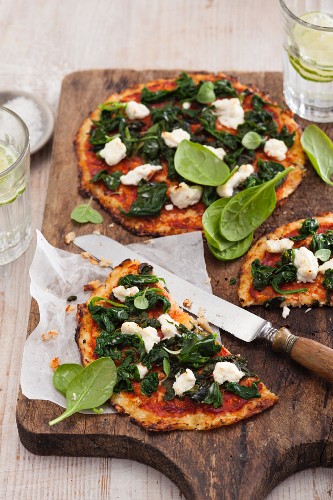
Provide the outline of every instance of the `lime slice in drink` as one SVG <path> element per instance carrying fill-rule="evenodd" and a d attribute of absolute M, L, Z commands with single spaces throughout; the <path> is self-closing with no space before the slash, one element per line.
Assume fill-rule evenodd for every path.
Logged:
<path fill-rule="evenodd" d="M 296 55 L 294 49 L 293 55 L 289 54 L 289 58 L 291 63 L 297 72 L 305 79 L 318 82 L 329 82 L 333 81 L 333 16 L 323 12 L 314 11 L 305 14 L 299 17 L 304 21 L 315 26 L 330 28 L 329 31 L 322 30 L 309 27 L 299 24 L 295 24 L 293 31 L 293 39 L 296 46 Z"/>
<path fill-rule="evenodd" d="M 20 170 L 12 172 L 2 175 L 16 160 L 18 157 L 18 153 L 10 146 L 1 142 L 0 143 L 0 206 L 6 204 L 12 203 L 17 197 L 24 192 L 25 188 L 25 182 L 24 178 L 20 180 L 21 175 Z"/>
<path fill-rule="evenodd" d="M 5 171 L 8 167 L 14 163 L 18 156 L 16 152 L 11 148 L 10 147 L 0 143 L 0 172 L 1 172 Z"/>

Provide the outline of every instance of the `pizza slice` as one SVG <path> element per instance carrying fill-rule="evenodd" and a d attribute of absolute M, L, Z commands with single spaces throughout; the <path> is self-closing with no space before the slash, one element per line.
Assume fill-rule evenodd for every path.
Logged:
<path fill-rule="evenodd" d="M 239 288 L 239 299 L 242 306 L 267 304 L 298 307 L 303 305 L 312 306 L 333 305 L 333 213 L 328 213 L 321 216 L 295 221 L 280 227 L 273 232 L 259 239 L 247 254 L 246 259 L 242 267 Z"/>
<path fill-rule="evenodd" d="M 78 323 L 76 339 L 84 367 L 101 356 L 111 356 L 117 367 L 117 381 L 111 403 L 119 413 L 130 415 L 132 421 L 151 431 L 186 430 L 204 430 L 231 424 L 260 412 L 276 403 L 278 399 L 248 367 L 245 359 L 231 354 L 225 347 L 217 342 L 214 334 L 199 327 L 191 316 L 182 310 L 169 294 L 164 280 L 154 275 L 152 267 L 137 261 L 125 260 L 111 272 L 105 282 L 94 291 L 87 303 L 78 306 Z"/>

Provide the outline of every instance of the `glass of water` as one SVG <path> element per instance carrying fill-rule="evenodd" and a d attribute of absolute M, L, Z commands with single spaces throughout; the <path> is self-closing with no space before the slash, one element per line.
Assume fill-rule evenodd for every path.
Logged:
<path fill-rule="evenodd" d="M 0 265 L 6 264 L 12 261 L 21 255 L 28 247 L 32 237 L 31 226 L 30 193 L 29 185 L 30 163 L 29 135 L 27 127 L 20 117 L 10 110 L 0 106 Z"/>
<path fill-rule="evenodd" d="M 317 122 L 333 122 L 333 0 L 279 0 L 281 8 L 284 34 L 284 51 L 283 58 L 284 80 L 284 94 L 287 105 L 297 114 L 305 119 Z"/>

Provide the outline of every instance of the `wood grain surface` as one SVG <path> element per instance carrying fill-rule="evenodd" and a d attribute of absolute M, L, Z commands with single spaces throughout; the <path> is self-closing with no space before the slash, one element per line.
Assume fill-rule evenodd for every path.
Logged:
<path fill-rule="evenodd" d="M 97 416 L 76 415 L 51 430 L 46 423 L 60 412 L 60 408 L 53 404 L 41 401 L 29 401 L 20 394 L 17 409 L 17 421 L 21 442 L 33 453 L 49 455 L 76 455 L 130 458 L 157 468 L 174 481 L 187 498 L 262 499 L 277 484 L 291 474 L 310 466 L 333 466 L 332 405 L 331 384 L 311 374 L 285 357 L 274 353 L 262 343 L 245 344 L 225 333 L 222 340 L 233 353 L 239 352 L 249 359 L 251 365 L 270 388 L 280 396 L 280 402 L 270 410 L 245 422 L 208 432 L 179 432 L 151 434 L 129 422 L 129 418 L 116 415 Z M 131 84 L 177 73 L 168 71 L 91 70 L 72 74 L 66 77 L 63 84 L 53 148 L 53 157 L 42 232 L 53 245 L 75 251 L 74 247 L 66 247 L 63 238 L 66 233 L 73 230 L 78 234 L 86 234 L 97 227 L 80 227 L 71 222 L 68 217 L 59 218 L 59 213 L 68 214 L 81 199 L 77 192 L 76 160 L 72 144 L 72 139 L 86 114 L 109 94 Z M 329 188 L 309 169 L 308 174 L 300 187 L 266 222 L 256 233 L 256 237 L 289 221 L 332 209 Z M 333 347 L 331 311 L 326 308 L 312 310 L 305 314 L 304 309 L 292 310 L 287 322 L 291 331 Z M 236 286 L 228 285 L 230 277 L 237 277 L 242 259 L 228 264 L 216 260 L 206 248 L 206 260 L 214 291 L 218 295 L 237 304 Z M 281 102 L 281 74 L 263 73 L 243 73 L 240 79 L 245 83 L 255 83 Z M 100 230 L 125 244 L 141 240 L 116 225 L 109 227 L 111 220 L 106 216 Z M 287 323 L 282 319 L 280 310 L 267 310 L 257 307 L 253 311 L 280 326 Z M 30 316 L 29 332 L 35 327 L 38 319 L 37 307 L 33 303 Z M 324 128 L 332 136 L 333 128 L 328 125 Z"/>

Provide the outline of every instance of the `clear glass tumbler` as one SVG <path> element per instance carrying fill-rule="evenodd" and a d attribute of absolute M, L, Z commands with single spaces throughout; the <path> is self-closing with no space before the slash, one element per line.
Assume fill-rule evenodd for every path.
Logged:
<path fill-rule="evenodd" d="M 25 124 L 18 115 L 0 105 L 0 265 L 6 264 L 16 259 L 28 248 L 32 236 L 31 225 L 30 192 L 29 180 L 30 170 L 30 159 L 29 136 L 28 130 Z"/>
<path fill-rule="evenodd" d="M 283 68 L 284 72 L 284 94 L 286 102 L 293 112 L 306 119 L 318 122 L 333 122 L 333 0 L 279 0 L 281 8 L 284 34 Z"/>

